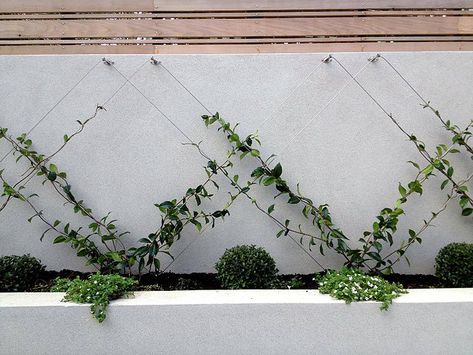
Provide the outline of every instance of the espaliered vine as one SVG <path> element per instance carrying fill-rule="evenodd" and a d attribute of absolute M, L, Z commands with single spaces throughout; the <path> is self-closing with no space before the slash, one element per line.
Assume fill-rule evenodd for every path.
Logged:
<path fill-rule="evenodd" d="M 291 233 L 301 236 L 300 242 L 302 245 L 304 237 L 308 239 L 309 248 L 318 244 L 320 253 L 324 255 L 324 248 L 331 249 L 345 257 L 345 264 L 350 267 L 365 268 L 373 272 L 391 272 L 393 267 L 403 256 L 409 264 L 405 251 L 413 244 L 422 242 L 421 234 L 427 229 L 453 198 L 460 197 L 460 204 L 464 217 L 470 214 L 469 210 L 462 205 L 468 198 L 464 196 L 467 190 L 466 183 L 471 180 L 472 175 L 462 181 L 457 182 L 452 179 L 453 168 L 450 162 L 446 159 L 447 155 L 460 152 L 454 147 L 461 140 L 455 139 L 452 146 L 448 147 L 442 144 L 438 146 L 435 157 L 428 155 L 430 164 L 422 168 L 415 162 L 409 161 L 418 171 L 416 177 L 405 186 L 399 184 L 398 188 L 400 195 L 392 208 L 383 208 L 376 218 L 371 231 L 365 231 L 360 239 L 361 248 L 350 248 L 345 241 L 349 239 L 340 229 L 334 226 L 327 204 L 315 205 L 311 199 L 302 195 L 298 184 L 296 191 L 291 190 L 286 182 L 282 177 L 282 167 L 280 163 L 272 164 L 274 154 L 267 159 L 262 158 L 259 150 L 255 149 L 253 142 L 261 143 L 254 134 L 242 139 L 238 135 L 236 131 L 237 125 L 233 127 L 217 114 L 210 116 L 206 115 L 202 116 L 204 123 L 208 126 L 218 123 L 218 130 L 225 134 L 226 138 L 242 159 L 248 156 L 253 157 L 260 165 L 251 173 L 252 181 L 248 180 L 245 195 L 256 181 L 261 185 L 267 187 L 274 185 L 278 193 L 273 197 L 286 196 L 288 204 L 302 206 L 301 214 L 317 228 L 317 233 L 304 230 L 300 224 L 294 228 L 290 219 L 280 220 L 272 215 L 276 205 L 271 205 L 266 209 L 262 208 L 256 200 L 247 195 L 258 209 L 269 217 L 282 228 L 277 232 L 277 237 Z M 423 191 L 423 183 L 432 176 L 435 169 L 442 171 L 450 178 L 443 182 L 441 188 L 444 189 L 448 182 L 453 182 L 452 191 L 447 195 L 447 199 L 440 209 L 432 213 L 431 217 L 423 223 L 422 227 L 417 231 L 409 228 L 407 239 L 401 241 L 399 247 L 389 252 L 383 252 L 387 244 L 391 248 L 394 243 L 393 237 L 396 232 L 400 216 L 404 214 L 402 204 L 406 203 L 409 196 L 415 193 L 421 195 Z M 416 139 L 415 144 L 424 152 L 426 146 Z M 461 141 L 468 141 L 467 134 Z M 468 131 L 471 125 L 461 132 Z"/>
<path fill-rule="evenodd" d="M 186 225 L 193 224 L 199 232 L 204 225 L 209 225 L 213 228 L 217 219 L 222 219 L 229 214 L 228 209 L 239 194 L 232 196 L 223 209 L 210 212 L 192 209 L 193 204 L 200 206 L 204 199 L 210 200 L 213 195 L 207 186 L 211 183 L 218 190 L 218 185 L 214 178 L 220 170 L 228 175 L 227 169 L 233 166 L 231 158 L 236 152 L 230 152 L 227 159 L 221 165 L 214 160 L 209 160 L 205 169 L 207 178 L 205 182 L 193 188 L 189 188 L 184 196 L 179 200 L 175 199 L 154 204 L 161 212 L 161 222 L 155 231 L 139 241 L 142 245 L 138 247 L 127 248 L 121 239 L 127 232 L 117 232 L 116 220 L 110 218 L 110 213 L 101 218 L 95 217 L 92 210 L 86 206 L 83 200 L 79 200 L 73 193 L 71 185 L 68 181 L 66 172 L 60 171 L 56 165 L 50 162 L 52 158 L 64 148 L 70 140 L 83 131 L 86 124 L 92 120 L 103 107 L 97 106 L 95 114 L 84 122 L 78 121 L 80 128 L 70 136 L 65 135 L 63 144 L 49 156 L 42 155 L 32 148 L 33 142 L 24 133 L 15 139 L 7 134 L 7 128 L 0 128 L 0 139 L 5 139 L 12 147 L 17 163 L 23 158 L 27 159 L 29 167 L 21 174 L 22 178 L 14 184 L 10 184 L 4 177 L 1 170 L 0 177 L 3 183 L 3 194 L 6 198 L 1 207 L 1 212 L 13 198 L 27 203 L 34 212 L 29 222 L 34 218 L 38 217 L 47 227 L 40 239 L 52 231 L 56 234 L 54 243 L 67 243 L 76 250 L 77 255 L 87 259 L 87 264 L 92 265 L 101 272 L 126 272 L 131 274 L 133 267 L 137 262 L 139 273 L 147 266 L 150 273 L 153 268 L 157 272 L 160 268 L 159 252 L 170 255 L 169 249 L 175 241 L 179 239 Z M 70 223 L 59 220 L 50 221 L 44 215 L 43 211 L 38 208 L 33 201 L 37 194 L 26 195 L 22 193 L 26 183 L 35 176 L 40 176 L 44 177 L 43 184 L 49 183 L 53 189 L 67 204 L 71 205 L 75 213 L 79 213 L 92 221 L 87 227 L 88 232 L 84 234 L 83 227 L 73 228 Z M 101 251 L 94 240 L 99 238 L 106 251 Z M 193 144 L 200 150 L 199 144 Z"/>

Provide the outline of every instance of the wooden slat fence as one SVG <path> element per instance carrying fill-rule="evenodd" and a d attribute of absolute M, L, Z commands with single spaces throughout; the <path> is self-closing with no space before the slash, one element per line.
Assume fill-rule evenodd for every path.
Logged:
<path fill-rule="evenodd" d="M 91 53 L 225 53 L 258 52 L 377 51 L 402 50 L 473 50 L 473 0 L 240 0 L 0 0 L 0 54 Z"/>

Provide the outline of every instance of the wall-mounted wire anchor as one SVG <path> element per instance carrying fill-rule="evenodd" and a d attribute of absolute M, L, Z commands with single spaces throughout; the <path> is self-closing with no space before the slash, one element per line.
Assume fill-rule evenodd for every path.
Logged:
<path fill-rule="evenodd" d="M 115 63 L 111 60 L 104 57 L 103 56 L 102 60 L 104 64 L 109 65 L 110 65 L 110 66 L 114 64 Z"/>
<path fill-rule="evenodd" d="M 153 57 L 152 56 L 150 60 L 151 64 L 156 65 L 160 65 L 158 64 L 162 63 Z"/>
<path fill-rule="evenodd" d="M 369 62 L 374 62 L 378 60 L 381 56 L 379 53 L 375 55 L 376 56 L 370 57 L 368 59 Z"/>
<path fill-rule="evenodd" d="M 328 63 L 332 60 L 332 56 L 330 53 L 328 56 L 322 59 L 322 62 L 324 63 Z"/>

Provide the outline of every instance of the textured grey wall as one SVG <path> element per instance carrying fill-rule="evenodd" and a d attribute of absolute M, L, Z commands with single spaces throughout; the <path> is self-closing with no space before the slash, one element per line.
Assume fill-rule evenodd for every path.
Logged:
<path fill-rule="evenodd" d="M 276 153 L 283 166 L 286 179 L 292 186 L 300 181 L 302 191 L 319 203 L 328 203 L 337 224 L 355 240 L 373 223 L 374 217 L 381 208 L 392 205 L 397 197 L 397 184 L 414 178 L 415 172 L 406 160 L 421 161 L 415 149 L 356 84 L 334 63 L 319 65 L 322 54 L 281 54 L 277 55 L 169 55 L 158 58 L 211 110 L 217 110 L 228 120 L 241 123 L 242 135 L 258 129 L 263 141 L 263 154 Z M 129 240 L 145 237 L 160 220 L 154 203 L 182 195 L 188 187 L 199 184 L 205 175 L 201 167 L 206 163 L 192 147 L 180 145 L 185 139 L 176 127 L 159 114 L 130 84 L 126 84 L 92 123 L 56 157 L 55 163 L 66 171 L 77 194 L 102 216 L 111 210 L 119 228 L 132 232 Z M 0 56 L 0 125 L 8 127 L 14 135 L 30 130 L 101 58 L 91 55 L 87 56 Z M 276 228 L 265 216 L 258 213 L 247 200 L 240 199 L 234 205 L 226 222 L 200 234 L 191 229 L 173 247 L 173 255 L 183 254 L 168 269 L 177 272 L 209 272 L 225 248 L 244 243 L 263 245 L 275 258 L 281 272 L 309 273 L 320 269 L 290 238 L 275 238 Z M 462 126 L 471 119 L 472 98 L 470 85 L 473 80 L 473 52 L 418 53 L 391 53 L 385 54 L 416 87 L 427 98 L 446 116 Z M 199 117 L 206 111 L 161 68 L 145 63 L 149 56 L 111 56 L 120 71 L 129 77 L 139 68 L 132 82 L 183 131 L 196 141 L 202 140 L 204 149 L 218 159 L 229 148 L 221 135 L 205 128 Z M 347 53 L 336 55 L 354 74 L 364 67 L 358 78 L 400 122 L 431 146 L 440 142 L 448 143 L 450 137 L 428 111 L 419 106 L 419 100 L 384 62 L 366 65 L 369 53 Z M 76 129 L 75 120 L 91 116 L 97 103 L 104 103 L 125 81 L 113 68 L 100 63 L 30 134 L 36 147 L 43 152 L 51 151 L 61 144 L 63 135 Z M 82 260 L 66 245 L 51 245 L 52 236 L 39 241 L 44 226 L 38 221 L 26 222 L 32 213 L 24 204 L 12 203 L 0 216 L 0 254 L 21 254 L 27 252 L 38 257 L 52 269 L 84 269 Z M 429 273 L 433 272 L 433 259 L 439 248 L 451 241 L 472 241 L 472 220 L 460 217 L 457 204 L 453 202 L 434 227 L 425 232 L 423 247 L 415 246 L 409 251 L 412 267 L 403 262 L 395 267 L 398 272 Z M 401 222 L 397 238 L 406 238 L 407 228 L 419 228 L 423 220 L 443 203 L 445 196 L 439 190 L 440 179 L 431 179 L 422 198 L 415 197 L 406 206 L 407 215 Z M 82 221 L 64 208 L 47 187 L 34 179 L 28 186 L 42 197 L 40 206 L 50 218 L 66 216 L 77 223 Z M 314 250 L 313 254 L 326 267 L 340 266 L 341 258 L 331 255 L 321 257 Z M 10 156 L 1 163 L 6 177 L 12 179 L 18 170 Z M 458 156 L 455 160 L 459 179 L 464 177 L 472 163 Z M 273 203 L 269 192 L 259 188 L 254 194 L 267 206 Z M 224 184 L 213 206 L 221 206 L 230 187 Z M 237 168 L 240 177 L 248 176 L 252 166 L 246 163 Z M 290 209 L 280 208 L 275 213 L 295 215 Z M 2 157 L 9 149 L 4 143 L 0 147 Z M 163 265 L 171 261 L 163 256 Z"/>

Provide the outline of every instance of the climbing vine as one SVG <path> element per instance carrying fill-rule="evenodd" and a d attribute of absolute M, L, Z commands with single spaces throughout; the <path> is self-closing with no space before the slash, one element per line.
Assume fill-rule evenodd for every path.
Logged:
<path fill-rule="evenodd" d="M 274 204 L 264 209 L 255 199 L 250 197 L 258 210 L 268 216 L 281 228 L 277 233 L 277 238 L 290 233 L 300 236 L 300 244 L 307 238 L 309 248 L 317 245 L 322 256 L 327 248 L 333 250 L 345 258 L 345 265 L 358 268 L 365 268 L 373 272 L 391 272 L 393 267 L 403 256 L 409 264 L 405 251 L 413 244 L 422 242 L 421 235 L 444 210 L 452 199 L 459 197 L 463 217 L 470 215 L 468 208 L 464 206 L 464 201 L 468 202 L 466 183 L 471 180 L 472 175 L 461 181 L 453 180 L 453 165 L 446 159 L 447 155 L 460 152 L 453 147 L 459 142 L 458 138 L 450 148 L 442 144 L 438 146 L 435 157 L 429 156 L 429 164 L 421 168 L 417 162 L 409 161 L 418 171 L 415 178 L 405 186 L 399 184 L 398 189 L 400 195 L 393 207 L 387 207 L 382 209 L 373 224 L 373 229 L 365 232 L 358 240 L 362 243 L 360 248 L 349 247 L 346 241 L 354 238 L 349 238 L 334 224 L 327 204 L 314 204 L 313 200 L 305 196 L 301 192 L 298 184 L 295 190 L 291 189 L 287 183 L 282 177 L 283 169 L 281 163 L 274 163 L 274 154 L 266 159 L 262 158 L 259 150 L 255 148 L 254 142 L 261 146 L 261 142 L 254 133 L 242 139 L 235 130 L 238 125 L 233 127 L 217 114 L 211 116 L 207 115 L 201 116 L 207 127 L 216 124 L 232 146 L 240 155 L 240 160 L 250 156 L 257 161 L 259 166 L 250 173 L 253 180 L 247 181 L 246 194 L 252 185 L 257 181 L 259 185 L 266 187 L 274 186 L 276 190 L 275 198 L 285 195 L 287 204 L 299 206 L 300 214 L 314 226 L 316 230 L 307 230 L 299 223 L 296 227 L 290 219 L 278 219 L 272 214 L 275 209 Z M 432 216 L 422 224 L 419 230 L 409 229 L 409 236 L 406 240 L 402 240 L 397 248 L 386 252 L 386 245 L 390 248 L 394 245 L 394 235 L 397 231 L 398 220 L 404 213 L 402 206 L 411 194 L 423 194 L 423 183 L 432 176 L 435 169 L 445 172 L 448 177 L 447 182 L 452 182 L 453 187 L 446 200 L 439 210 L 432 212 Z M 425 151 L 425 145 L 416 139 L 415 143 L 421 151 Z M 463 131 L 462 136 L 469 130 L 471 124 Z M 441 188 L 445 188 L 447 183 L 443 182 Z"/>
<path fill-rule="evenodd" d="M 1 170 L 0 175 L 3 185 L 4 200 L 0 206 L 1 213 L 13 199 L 28 204 L 34 213 L 29 220 L 39 219 L 47 226 L 40 239 L 54 233 L 53 243 L 66 243 L 75 249 L 77 255 L 87 259 L 87 263 L 103 273 L 121 272 L 131 274 L 135 267 L 139 273 L 157 271 L 161 268 L 160 258 L 163 253 L 171 256 L 170 249 L 175 241 L 180 239 L 185 228 L 192 225 L 199 232 L 207 227 L 213 228 L 218 220 L 222 220 L 230 214 L 230 208 L 236 199 L 243 196 L 278 226 L 277 237 L 296 237 L 301 245 L 307 245 L 309 250 L 316 247 L 323 257 L 328 249 L 340 254 L 349 268 L 364 268 L 373 273 L 391 272 L 394 265 L 402 259 L 409 260 L 405 254 L 410 245 L 422 243 L 422 235 L 448 206 L 451 200 L 458 200 L 462 216 L 469 217 L 473 212 L 473 200 L 467 186 L 473 174 L 461 179 L 457 177 L 449 156 L 465 151 L 473 157 L 473 149 L 469 143 L 473 119 L 464 129 L 445 119 L 429 102 L 425 100 L 386 58 L 379 55 L 369 60 L 373 62 L 378 58 L 383 58 L 422 100 L 424 108 L 430 109 L 443 126 L 452 136 L 450 146 L 439 144 L 433 150 L 429 150 L 420 138 L 410 133 L 390 114 L 380 104 L 333 55 L 323 60 L 325 64 L 334 59 L 370 97 L 414 146 L 426 163 L 422 165 L 414 161 L 409 162 L 417 171 L 416 176 L 410 181 L 398 185 L 399 196 L 391 206 L 383 208 L 376 216 L 371 228 L 358 237 L 348 236 L 334 223 L 328 204 L 316 202 L 302 193 L 298 184 L 293 187 L 283 177 L 283 168 L 274 155 L 262 158 L 260 150 L 261 142 L 257 134 L 240 137 L 237 131 L 238 124 L 233 126 L 217 113 L 202 116 L 205 126 L 217 125 L 232 147 L 223 162 L 218 162 L 201 149 L 200 143 L 190 143 L 206 161 L 204 168 L 206 179 L 201 183 L 187 189 L 181 197 L 155 203 L 160 215 L 160 221 L 147 236 L 139 239 L 138 244 L 128 247 L 124 239 L 129 232 L 118 227 L 118 222 L 108 213 L 103 216 L 97 215 L 78 195 L 70 184 L 67 173 L 53 163 L 53 159 L 72 140 L 105 108 L 98 104 L 92 116 L 83 121 L 77 121 L 79 128 L 71 134 L 63 136 L 63 142 L 54 152 L 47 156 L 36 151 L 30 138 L 25 133 L 13 139 L 6 128 L 0 128 L 0 138 L 9 143 L 17 162 L 26 161 L 28 166 L 17 182 L 10 183 Z M 397 241 L 398 224 L 405 212 L 403 207 L 412 194 L 423 195 L 424 185 L 435 173 L 444 177 L 439 189 L 448 189 L 445 202 L 416 228 L 409 229 L 407 237 Z M 81 215 L 88 221 L 86 225 L 75 227 L 71 222 L 47 218 L 37 203 L 38 193 L 25 194 L 26 184 L 37 175 L 76 213 Z M 284 198 L 285 203 L 298 209 L 300 214 L 308 223 L 301 225 L 287 218 L 276 217 L 275 204 L 264 206 L 250 193 L 255 185 L 273 189 L 275 198 Z M 216 180 L 218 175 L 223 176 L 235 190 L 229 191 L 229 199 L 222 208 L 209 211 L 203 207 L 203 201 L 210 201 L 220 187 Z M 233 159 L 237 156 L 241 159 L 252 158 L 258 165 L 246 180 L 232 173 Z M 347 242 L 356 240 L 360 243 L 355 248 Z M 313 259 L 319 266 L 323 267 L 317 260 Z M 105 61 L 109 66 L 114 63 Z"/>
<path fill-rule="evenodd" d="M 3 183 L 3 195 L 6 199 L 1 206 L 0 211 L 4 210 L 13 199 L 26 203 L 35 212 L 28 221 L 38 218 L 47 226 L 41 237 L 41 241 L 49 233 L 56 233 L 52 243 L 66 243 L 76 250 L 77 256 L 87 258 L 87 263 L 102 272 L 123 272 L 131 274 L 133 265 L 137 264 L 140 274 L 145 268 L 149 271 L 161 269 L 159 255 L 166 254 L 172 256 L 168 250 L 176 240 L 180 239 L 182 232 L 187 225 L 192 224 L 199 231 L 208 224 L 213 229 L 217 219 L 222 219 L 229 214 L 229 208 L 239 195 L 231 195 L 231 199 L 225 204 L 224 208 L 208 212 L 194 207 L 200 207 L 202 200 L 211 200 L 214 190 L 219 188 L 214 176 L 221 172 L 228 174 L 227 170 L 233 166 L 231 159 L 235 152 L 230 152 L 224 163 L 219 163 L 215 160 L 209 160 L 204 169 L 208 178 L 201 184 L 187 190 L 183 198 L 156 203 L 161 215 L 161 222 L 152 233 L 138 241 L 141 245 L 128 248 L 121 239 L 130 232 L 118 230 L 116 220 L 111 217 L 110 213 L 102 217 L 97 217 L 84 201 L 77 197 L 68 181 L 66 172 L 61 170 L 54 164 L 50 162 L 72 139 L 83 131 L 85 127 L 103 107 L 97 106 L 95 114 L 83 122 L 78 121 L 80 128 L 71 135 L 64 135 L 63 144 L 48 157 L 34 150 L 32 141 L 25 133 L 15 138 L 9 135 L 7 128 L 0 128 L 0 139 L 4 139 L 11 145 L 17 164 L 24 158 L 28 163 L 28 168 L 21 174 L 22 178 L 14 183 L 9 183 L 0 170 L 0 178 Z M 26 183 L 35 176 L 43 177 L 43 184 L 48 183 L 56 194 L 63 199 L 66 205 L 70 205 L 75 213 L 79 213 L 90 220 L 89 225 L 76 228 L 69 222 L 58 220 L 49 220 L 35 202 L 39 195 L 35 193 L 27 195 L 23 193 Z M 100 240 L 101 249 L 94 240 Z M 200 150 L 199 144 L 194 145 Z"/>

